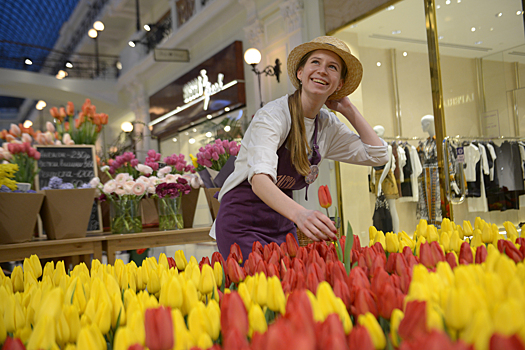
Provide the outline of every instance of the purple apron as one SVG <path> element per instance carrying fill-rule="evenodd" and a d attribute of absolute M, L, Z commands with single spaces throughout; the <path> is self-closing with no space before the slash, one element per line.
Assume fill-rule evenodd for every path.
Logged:
<path fill-rule="evenodd" d="M 255 241 L 259 241 L 263 246 L 272 242 L 279 244 L 285 242 L 287 233 L 293 233 L 297 241 L 296 227 L 293 222 L 272 209 L 261 200 L 253 191 L 250 183 L 246 180 L 225 194 L 222 198 L 220 208 L 215 222 L 216 238 L 219 250 L 224 259 L 228 257 L 231 245 L 237 243 L 241 248 L 244 262 L 248 259 L 249 254 L 252 250 L 252 246 Z M 301 189 L 309 185 L 305 182 L 305 177 L 298 173 L 292 164 L 290 151 L 285 146 L 286 140 L 278 150 L 277 182 L 276 186 L 292 199 L 292 191 Z M 317 165 L 321 159 L 317 143 L 318 121 L 316 116 L 313 138 L 313 151 L 310 159 L 310 164 Z"/>

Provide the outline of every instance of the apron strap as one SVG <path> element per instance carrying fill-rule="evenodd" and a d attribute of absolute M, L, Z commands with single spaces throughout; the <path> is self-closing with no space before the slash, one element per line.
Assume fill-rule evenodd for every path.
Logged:
<path fill-rule="evenodd" d="M 317 143 L 318 127 L 318 114 L 315 119 L 314 133 L 313 136 L 313 149 L 311 158 L 309 160 L 311 165 L 315 158 L 316 159 L 320 158 L 319 149 L 319 147 Z M 308 194 L 309 184 L 306 185 L 305 196 L 305 200 L 308 201 Z"/>

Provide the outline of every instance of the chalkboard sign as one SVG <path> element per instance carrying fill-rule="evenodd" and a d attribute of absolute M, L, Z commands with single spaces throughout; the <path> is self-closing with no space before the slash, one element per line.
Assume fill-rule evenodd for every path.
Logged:
<path fill-rule="evenodd" d="M 93 177 L 98 176 L 97 171 L 95 149 L 94 145 L 83 145 L 61 146 L 56 145 L 48 146 L 39 145 L 35 148 L 40 152 L 41 156 L 37 163 L 37 165 L 40 170 L 36 178 L 36 184 L 37 190 L 42 188 L 48 185 L 50 178 L 55 176 L 60 177 L 63 181 L 72 183 L 75 187 L 79 187 L 90 181 Z M 94 201 L 90 219 L 87 230 L 89 232 L 103 232 L 101 209 L 98 203 Z"/>

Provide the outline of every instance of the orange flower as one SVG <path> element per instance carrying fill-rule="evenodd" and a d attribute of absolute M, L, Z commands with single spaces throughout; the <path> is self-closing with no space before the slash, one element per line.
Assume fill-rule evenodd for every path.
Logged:
<path fill-rule="evenodd" d="M 69 122 L 65 122 L 64 125 L 64 127 L 65 131 L 69 131 Z"/>
<path fill-rule="evenodd" d="M 102 125 L 106 125 L 108 122 L 108 115 L 105 113 L 101 113 L 99 114 L 100 116 Z"/>
<path fill-rule="evenodd" d="M 327 185 L 325 185 L 319 187 L 318 195 L 319 199 L 319 202 L 322 208 L 328 208 L 332 205 L 332 201 L 331 197 L 330 192 Z"/>
<path fill-rule="evenodd" d="M 59 116 L 59 113 L 57 107 L 52 107 L 49 111 L 51 115 L 53 118 L 57 118 L 58 120 Z"/>
<path fill-rule="evenodd" d="M 66 112 L 68 116 L 73 116 L 74 114 L 74 104 L 70 101 L 68 101 L 67 106 Z"/>
<path fill-rule="evenodd" d="M 5 130 L 0 131 L 0 139 L 2 139 L 6 140 L 8 134 L 7 130 L 3 129 Z"/>

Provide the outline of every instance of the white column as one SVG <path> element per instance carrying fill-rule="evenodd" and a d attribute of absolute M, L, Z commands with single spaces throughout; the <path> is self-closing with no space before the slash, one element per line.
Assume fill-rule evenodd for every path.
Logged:
<path fill-rule="evenodd" d="M 140 161 L 144 161 L 148 150 L 150 149 L 150 131 L 147 125 L 150 121 L 149 108 L 149 101 L 145 90 L 143 84 L 135 80 L 126 86 L 126 88 L 130 96 L 130 107 L 135 115 L 135 121 L 140 122 L 134 124 L 134 138 L 139 140 L 135 145 L 136 149 L 136 156 Z"/>

